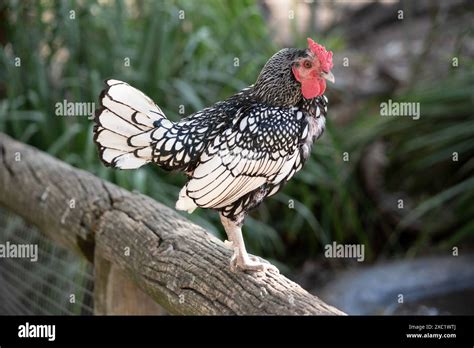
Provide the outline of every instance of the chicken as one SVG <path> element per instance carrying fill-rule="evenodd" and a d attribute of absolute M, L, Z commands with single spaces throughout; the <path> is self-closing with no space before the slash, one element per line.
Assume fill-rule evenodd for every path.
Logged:
<path fill-rule="evenodd" d="M 263 271 L 276 268 L 269 263 L 247 253 L 241 230 L 246 214 L 260 204 L 265 198 L 276 194 L 293 175 L 300 170 L 309 157 L 313 143 L 324 131 L 327 108 L 327 99 L 323 94 L 326 88 L 326 80 L 334 82 L 332 56 L 324 47 L 308 39 L 308 49 L 285 48 L 273 55 L 265 65 L 255 83 L 227 99 L 193 114 L 177 122 L 170 122 L 159 107 L 146 95 L 122 81 L 108 79 L 100 97 L 100 108 L 96 111 L 94 133 L 94 139 L 98 147 L 101 160 L 108 166 L 123 169 L 134 169 L 151 162 L 166 170 L 184 172 L 189 180 L 179 193 L 176 209 L 191 212 L 198 207 L 214 209 L 219 212 L 221 221 L 228 237 L 228 244 L 234 251 L 231 263 L 231 270 L 254 271 Z"/>

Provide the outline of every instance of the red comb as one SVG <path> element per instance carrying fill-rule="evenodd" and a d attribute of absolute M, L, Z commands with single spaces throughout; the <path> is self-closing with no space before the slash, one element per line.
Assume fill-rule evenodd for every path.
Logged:
<path fill-rule="evenodd" d="M 309 49 L 317 56 L 321 64 L 322 69 L 325 71 L 329 71 L 333 66 L 332 58 L 333 54 L 332 51 L 327 51 L 324 46 L 320 45 L 312 40 L 311 38 L 307 38 L 308 44 Z"/>

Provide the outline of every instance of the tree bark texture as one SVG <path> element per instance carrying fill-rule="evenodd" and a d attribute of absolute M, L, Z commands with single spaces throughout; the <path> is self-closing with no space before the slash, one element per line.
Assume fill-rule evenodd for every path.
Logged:
<path fill-rule="evenodd" d="M 0 205 L 16 213 L 39 228 L 48 237 L 83 256 L 93 263 L 96 258 L 101 270 L 105 267 L 105 275 L 119 272 L 118 280 L 124 275 L 169 312 L 175 314 L 216 315 L 340 315 L 344 313 L 325 303 L 282 275 L 271 272 L 252 274 L 231 271 L 229 265 L 232 252 L 219 239 L 189 221 L 171 209 L 142 194 L 127 191 L 82 170 L 77 169 L 34 148 L 14 140 L 8 136 L 0 133 Z M 120 296 L 113 290 L 107 290 L 108 284 L 96 284 L 103 289 L 98 291 L 101 296 Z M 103 306 L 97 313 L 115 313 Z M 115 286 L 120 287 L 121 281 L 115 281 Z M 107 272 L 107 261 L 111 263 Z"/>

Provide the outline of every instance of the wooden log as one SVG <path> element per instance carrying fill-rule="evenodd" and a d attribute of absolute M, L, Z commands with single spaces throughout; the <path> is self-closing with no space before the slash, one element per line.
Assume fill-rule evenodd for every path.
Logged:
<path fill-rule="evenodd" d="M 174 211 L 141 194 L 127 191 L 56 159 L 32 147 L 14 140 L 0 132 L 0 205 L 16 213 L 37 227 L 50 238 L 94 262 L 94 255 L 100 255 L 98 262 L 108 261 L 169 312 L 174 314 L 217 315 L 235 314 L 244 315 L 340 315 L 344 313 L 325 303 L 282 275 L 271 272 L 252 274 L 231 271 L 228 263 L 233 251 L 225 247 L 224 243 L 200 227 L 193 224 Z M 108 313 L 104 307 L 97 312 Z M 100 296 L 108 296 L 106 290 Z"/>
<path fill-rule="evenodd" d="M 99 315 L 164 315 L 168 313 L 148 295 L 144 292 L 128 277 L 116 266 L 96 253 L 94 256 L 94 314 Z"/>

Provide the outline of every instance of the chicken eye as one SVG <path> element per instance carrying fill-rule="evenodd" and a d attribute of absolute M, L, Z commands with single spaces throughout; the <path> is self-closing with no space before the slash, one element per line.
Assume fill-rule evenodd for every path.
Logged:
<path fill-rule="evenodd" d="M 312 67 L 312 63 L 309 61 L 307 60 L 303 62 L 303 66 L 307 69 L 310 69 Z"/>

